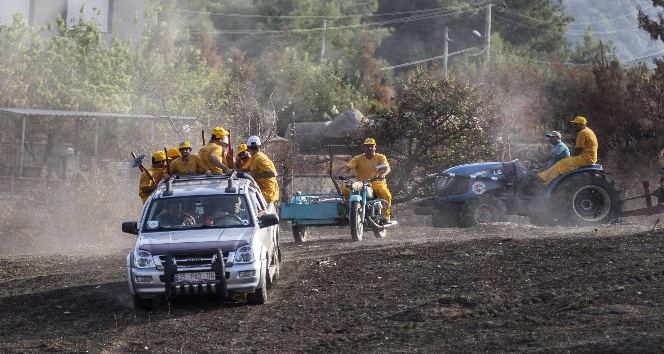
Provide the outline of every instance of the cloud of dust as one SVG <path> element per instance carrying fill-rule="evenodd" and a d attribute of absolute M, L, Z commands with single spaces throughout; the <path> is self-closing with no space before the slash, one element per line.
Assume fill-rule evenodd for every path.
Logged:
<path fill-rule="evenodd" d="M 93 169 L 67 181 L 49 181 L 45 179 L 31 186 L 29 191 L 0 199 L 4 213 L 0 219 L 0 241 L 3 246 L 0 250 L 0 254 L 67 253 L 113 253 L 130 249 L 135 239 L 133 235 L 121 233 L 121 222 L 139 219 L 142 205 L 137 193 L 138 181 L 115 177 L 108 171 Z"/>

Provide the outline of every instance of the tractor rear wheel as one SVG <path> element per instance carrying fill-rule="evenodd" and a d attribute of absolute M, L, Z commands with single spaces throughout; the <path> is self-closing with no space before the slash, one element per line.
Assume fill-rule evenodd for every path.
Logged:
<path fill-rule="evenodd" d="M 507 220 L 507 210 L 503 203 L 497 198 L 491 195 L 483 194 L 474 197 L 465 202 L 461 208 L 460 213 L 460 223 L 462 227 L 471 227 L 479 224 L 483 224 L 495 222 L 503 222 Z"/>
<path fill-rule="evenodd" d="M 622 207 L 622 201 L 620 197 L 620 192 L 615 183 L 602 173 L 592 172 L 583 172 L 571 176 L 561 182 L 552 193 L 551 198 L 556 201 L 555 213 L 560 225 L 588 225 L 609 223 L 618 217 Z"/>

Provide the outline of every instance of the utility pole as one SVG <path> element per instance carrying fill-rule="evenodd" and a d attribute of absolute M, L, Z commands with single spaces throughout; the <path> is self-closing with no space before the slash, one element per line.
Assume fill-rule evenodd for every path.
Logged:
<path fill-rule="evenodd" d="M 444 40 L 443 57 L 444 55 L 443 63 L 443 67 L 444 77 L 447 78 L 448 72 L 448 56 L 449 58 L 448 45 L 449 40 L 448 33 L 448 26 L 444 26 Z"/>
<path fill-rule="evenodd" d="M 491 17 L 492 17 L 491 13 L 492 1 L 490 0 L 486 2 L 485 9 L 485 31 L 484 35 L 486 40 L 486 48 L 485 46 L 486 54 L 486 64 L 488 65 L 490 58 L 490 47 L 491 25 Z"/>
<path fill-rule="evenodd" d="M 328 19 L 324 19 L 323 24 L 323 29 L 321 38 L 320 49 L 320 63 L 323 63 L 324 58 L 325 54 L 326 34 L 327 20 Z"/>

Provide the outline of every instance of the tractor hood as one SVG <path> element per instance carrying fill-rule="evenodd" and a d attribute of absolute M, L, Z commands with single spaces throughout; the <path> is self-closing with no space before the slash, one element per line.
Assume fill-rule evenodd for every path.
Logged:
<path fill-rule="evenodd" d="M 242 246 L 249 244 L 254 233 L 254 228 L 243 228 L 212 229 L 200 230 L 189 230 L 173 231 L 150 233 L 141 235 L 137 240 L 137 248 L 143 250 L 147 251 L 154 255 L 165 254 L 170 251 L 185 252 L 192 252 L 213 249 L 220 249 L 224 252 L 231 252 Z"/>
<path fill-rule="evenodd" d="M 503 176 L 503 170 L 504 166 L 503 162 L 487 162 L 485 163 L 481 163 L 467 164 L 455 166 L 448 169 L 444 171 L 444 173 L 468 176 L 501 177 Z"/>

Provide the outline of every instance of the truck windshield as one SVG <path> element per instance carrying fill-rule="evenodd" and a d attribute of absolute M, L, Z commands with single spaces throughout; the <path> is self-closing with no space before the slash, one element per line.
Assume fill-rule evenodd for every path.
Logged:
<path fill-rule="evenodd" d="M 213 196 L 198 196 L 157 199 L 153 200 L 149 208 L 146 221 L 143 227 L 143 231 L 159 231 L 176 229 L 215 228 L 242 227 L 253 226 L 253 221 L 248 206 L 247 201 L 243 195 L 215 195 Z"/>

